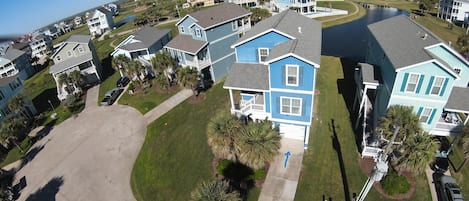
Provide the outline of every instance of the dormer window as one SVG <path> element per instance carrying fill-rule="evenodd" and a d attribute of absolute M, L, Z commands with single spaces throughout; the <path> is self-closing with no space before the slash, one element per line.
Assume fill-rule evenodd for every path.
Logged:
<path fill-rule="evenodd" d="M 299 66 L 297 65 L 286 65 L 286 85 L 289 86 L 298 86 L 299 70 Z"/>
<path fill-rule="evenodd" d="M 184 27 L 182 25 L 179 29 L 180 33 L 185 33 Z"/>
<path fill-rule="evenodd" d="M 56 57 L 57 61 L 60 61 L 61 59 L 61 57 L 59 55 Z"/>
<path fill-rule="evenodd" d="M 459 68 L 454 68 L 454 70 L 459 76 L 461 72 L 461 69 Z"/>
<path fill-rule="evenodd" d="M 70 57 L 72 56 L 72 52 L 71 51 L 67 51 L 67 56 Z"/>
<path fill-rule="evenodd" d="M 201 30 L 197 28 L 196 27 L 195 32 L 197 37 L 201 37 Z"/>
<path fill-rule="evenodd" d="M 78 50 L 79 53 L 83 53 L 84 51 L 83 47 L 79 47 Z"/>
<path fill-rule="evenodd" d="M 269 54 L 269 49 L 267 48 L 259 48 L 258 50 L 258 54 L 259 62 L 263 62 L 266 61 L 267 58 Z"/>

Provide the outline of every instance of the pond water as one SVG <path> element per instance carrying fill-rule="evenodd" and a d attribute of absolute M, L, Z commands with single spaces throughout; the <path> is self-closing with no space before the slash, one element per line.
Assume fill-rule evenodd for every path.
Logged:
<path fill-rule="evenodd" d="M 367 25 L 392 17 L 399 15 L 405 15 L 409 16 L 408 12 L 393 8 L 376 7 L 374 8 L 367 9 L 367 14 L 361 19 L 348 23 L 324 29 L 322 33 L 323 40 L 322 41 L 322 55 L 335 56 L 348 59 L 355 61 L 364 61 L 366 52 L 367 30 Z"/>

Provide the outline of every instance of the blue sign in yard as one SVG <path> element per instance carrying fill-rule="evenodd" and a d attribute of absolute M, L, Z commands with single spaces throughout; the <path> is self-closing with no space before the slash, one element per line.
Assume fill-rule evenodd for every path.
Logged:
<path fill-rule="evenodd" d="M 286 168 L 286 167 L 288 160 L 289 156 L 291 155 L 290 151 L 287 151 L 285 154 L 284 168 Z"/>

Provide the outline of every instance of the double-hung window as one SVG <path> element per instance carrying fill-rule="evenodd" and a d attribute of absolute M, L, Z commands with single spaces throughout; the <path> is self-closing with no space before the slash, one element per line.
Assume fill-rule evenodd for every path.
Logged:
<path fill-rule="evenodd" d="M 428 123 L 429 120 L 432 112 L 432 108 L 423 108 L 422 112 L 421 113 L 419 118 L 420 122 L 424 123 Z"/>
<path fill-rule="evenodd" d="M 431 93 L 433 95 L 439 95 L 442 88 L 443 83 L 445 79 L 444 77 L 435 77 L 435 79 L 432 86 Z"/>
<path fill-rule="evenodd" d="M 185 33 L 184 27 L 182 25 L 179 29 L 180 33 Z"/>
<path fill-rule="evenodd" d="M 263 62 L 266 61 L 267 56 L 268 58 L 269 53 L 269 49 L 267 48 L 259 48 L 258 51 L 259 62 Z"/>
<path fill-rule="evenodd" d="M 238 26 L 238 22 L 237 21 L 233 21 L 232 24 L 232 30 L 235 31 L 237 30 Z"/>
<path fill-rule="evenodd" d="M 420 78 L 420 75 L 418 74 L 409 74 L 409 78 L 408 79 L 406 88 L 406 92 L 415 92 Z"/>
<path fill-rule="evenodd" d="M 282 97 L 280 97 L 281 106 L 281 110 L 280 112 L 281 114 L 290 115 L 300 116 L 301 115 L 302 103 L 302 99 L 300 98 Z"/>
<path fill-rule="evenodd" d="M 299 80 L 299 66 L 297 65 L 286 65 L 286 85 L 289 86 L 298 86 Z"/>
<path fill-rule="evenodd" d="M 201 30 L 197 28 L 196 27 L 195 32 L 197 37 L 201 37 Z"/>

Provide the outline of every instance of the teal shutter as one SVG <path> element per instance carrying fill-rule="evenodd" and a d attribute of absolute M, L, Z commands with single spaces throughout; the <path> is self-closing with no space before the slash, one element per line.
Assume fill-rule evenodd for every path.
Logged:
<path fill-rule="evenodd" d="M 430 93 L 433 83 L 434 79 L 434 76 L 431 76 L 429 83 L 427 87 L 426 93 L 424 94 L 428 95 Z"/>
<path fill-rule="evenodd" d="M 443 95 L 445 91 L 445 89 L 447 85 L 449 79 L 447 78 L 446 77 L 441 90 L 439 96 L 443 96 Z"/>
<path fill-rule="evenodd" d="M 423 110 L 423 107 L 419 107 L 419 109 L 417 114 L 420 118 L 420 116 Z"/>
<path fill-rule="evenodd" d="M 404 92 L 407 82 L 409 74 L 410 73 L 405 73 L 404 75 L 403 82 L 401 86 L 401 87 L 400 91 L 403 92 Z"/>
<path fill-rule="evenodd" d="M 418 94 L 419 93 L 424 79 L 424 75 L 420 75 L 420 79 L 417 87 L 416 93 Z"/>
<path fill-rule="evenodd" d="M 435 115 L 436 111 L 436 109 L 432 109 L 432 112 L 427 124 L 431 124 L 432 121 Z"/>

